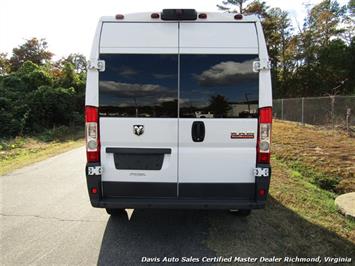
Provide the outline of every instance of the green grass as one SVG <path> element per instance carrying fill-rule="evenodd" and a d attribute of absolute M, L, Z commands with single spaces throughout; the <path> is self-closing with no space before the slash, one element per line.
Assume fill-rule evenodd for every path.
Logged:
<path fill-rule="evenodd" d="M 318 186 L 323 189 L 333 192 L 335 192 L 336 188 L 340 181 L 340 178 L 336 176 L 331 176 L 320 172 L 306 165 L 300 161 L 294 161 L 285 159 L 277 156 L 273 156 L 274 159 L 279 161 L 285 164 L 288 168 L 292 169 L 292 174 L 290 175 L 300 178 Z"/>
<path fill-rule="evenodd" d="M 3 175 L 30 164 L 43 160 L 47 158 L 80 146 L 84 145 L 83 133 L 83 129 L 79 128 L 70 129 L 62 127 L 55 129 L 47 130 L 41 134 L 35 136 L 19 137 L 8 139 L 0 139 L 0 162 L 1 166 L 0 171 L 0 175 Z"/>
<path fill-rule="evenodd" d="M 354 220 L 345 217 L 338 212 L 334 201 L 337 195 L 333 192 L 320 188 L 314 181 L 318 174 L 311 169 L 302 166 L 300 163 L 288 162 L 277 160 L 274 156 L 273 161 L 274 173 L 272 180 L 270 192 L 273 197 L 285 206 L 296 212 L 302 217 L 311 222 L 319 225 L 348 238 L 349 237 L 355 241 L 354 236 L 355 224 Z"/>

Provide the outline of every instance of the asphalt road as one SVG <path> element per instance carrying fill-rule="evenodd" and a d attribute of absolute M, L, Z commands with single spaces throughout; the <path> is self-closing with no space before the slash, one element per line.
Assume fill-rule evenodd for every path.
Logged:
<path fill-rule="evenodd" d="M 92 208 L 88 198 L 84 173 L 85 159 L 85 148 L 79 148 L 0 177 L 1 183 L 1 265 L 25 264 L 75 264 L 88 265 L 105 264 L 127 265 L 138 264 L 143 257 L 182 256 L 214 256 L 213 252 L 209 250 L 204 242 L 208 232 L 208 225 L 207 212 L 156 210 L 135 211 L 130 222 L 112 219 L 103 209 Z"/>
<path fill-rule="evenodd" d="M 270 198 L 266 209 L 256 211 L 247 218 L 236 217 L 225 211 L 144 210 L 135 210 L 129 222 L 110 218 L 103 209 L 91 208 L 88 198 L 84 173 L 85 155 L 84 148 L 79 148 L 0 177 L 1 184 L 0 211 L 1 234 L 0 265 L 7 265 L 97 265 L 139 265 L 143 257 L 188 257 L 192 256 L 196 258 L 220 256 L 252 257 L 293 256 L 354 256 L 353 244 L 322 228 L 307 221 L 272 198 Z"/>

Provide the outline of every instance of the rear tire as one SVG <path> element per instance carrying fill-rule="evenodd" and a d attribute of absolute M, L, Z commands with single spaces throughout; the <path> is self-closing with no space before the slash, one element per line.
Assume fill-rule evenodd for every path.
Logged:
<path fill-rule="evenodd" d="M 234 209 L 230 209 L 229 212 L 234 215 L 242 217 L 246 217 L 250 215 L 251 213 L 251 209 L 240 209 L 238 210 Z"/>
<path fill-rule="evenodd" d="M 107 214 L 112 215 L 110 216 L 115 217 L 128 218 L 127 214 L 125 210 L 126 209 L 116 209 L 106 208 L 106 210 Z"/>

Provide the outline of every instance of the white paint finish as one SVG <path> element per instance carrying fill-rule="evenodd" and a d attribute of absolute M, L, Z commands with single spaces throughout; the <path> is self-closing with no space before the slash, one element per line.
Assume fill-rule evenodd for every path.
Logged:
<path fill-rule="evenodd" d="M 259 76 L 259 107 L 265 107 L 272 106 L 272 92 L 271 71 L 269 70 L 261 70 Z M 261 61 L 262 60 L 268 61 L 269 59 L 266 43 L 261 23 L 259 21 L 254 25 L 256 25 L 256 29 L 258 34 L 259 57 Z"/>
<path fill-rule="evenodd" d="M 102 27 L 102 21 L 99 21 L 96 28 L 95 34 L 93 39 L 91 52 L 90 56 L 90 60 L 97 60 L 99 56 L 99 49 L 100 35 Z"/>
<path fill-rule="evenodd" d="M 100 118 L 101 161 L 103 168 L 102 181 L 152 182 L 177 182 L 177 139 L 178 141 L 177 130 L 178 123 L 177 119 L 142 118 Z M 118 170 L 115 168 L 113 154 L 106 153 L 106 147 L 129 148 L 171 148 L 173 153 L 165 155 L 163 165 L 161 170 Z M 144 134 L 140 136 L 133 134 L 133 125 L 144 125 Z M 146 176 L 138 176 L 143 173 Z"/>
<path fill-rule="evenodd" d="M 182 22 L 180 24 L 180 52 L 184 54 L 184 48 L 216 48 L 220 49 L 227 48 L 232 48 L 242 50 L 244 48 L 247 50 L 254 49 L 258 49 L 257 35 L 254 23 L 204 23 Z"/>
<path fill-rule="evenodd" d="M 259 55 L 259 56 L 261 60 L 268 60 L 269 58 L 266 43 L 263 31 L 262 26 L 260 21 L 259 20 L 256 24 L 255 22 L 256 29 L 258 36 Z"/>
<path fill-rule="evenodd" d="M 259 108 L 264 107 L 272 107 L 272 92 L 271 77 L 270 70 L 261 70 L 259 76 Z"/>
<path fill-rule="evenodd" d="M 100 48 L 130 48 L 128 49 L 137 48 L 175 48 L 177 54 L 178 48 L 178 23 L 103 23 L 102 34 L 101 32 Z"/>
<path fill-rule="evenodd" d="M 98 93 L 99 87 L 98 89 L 99 79 L 99 75 L 98 70 L 94 69 L 88 69 L 87 72 L 86 85 L 85 104 L 87 106 L 98 106 L 98 98 L 99 91 Z"/>
<path fill-rule="evenodd" d="M 99 77 L 98 70 L 94 69 L 88 69 L 87 71 L 86 88 L 85 100 L 85 104 L 89 106 L 98 106 L 98 89 Z M 98 60 L 99 56 L 99 43 L 101 30 L 102 26 L 102 22 L 100 20 L 97 25 L 95 34 L 93 39 L 91 52 L 89 60 L 94 61 Z"/>
<path fill-rule="evenodd" d="M 179 182 L 184 183 L 194 182 L 215 183 L 255 183 L 254 171 L 256 160 L 257 119 L 179 119 Z M 204 122 L 206 134 L 203 142 L 197 143 L 192 141 L 191 132 L 192 123 L 197 120 Z M 231 132 L 252 132 L 256 135 L 254 139 L 230 139 Z"/>

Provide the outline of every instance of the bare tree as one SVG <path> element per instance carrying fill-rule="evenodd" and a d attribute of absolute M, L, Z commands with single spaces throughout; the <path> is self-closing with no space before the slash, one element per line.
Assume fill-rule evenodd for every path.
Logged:
<path fill-rule="evenodd" d="M 244 3 L 245 3 L 251 0 L 226 0 L 221 2 L 223 3 L 221 4 L 217 4 L 217 6 L 220 10 L 225 11 L 232 13 L 238 13 L 242 14 L 244 11 Z M 239 9 L 239 13 L 235 8 L 237 5 Z"/>

